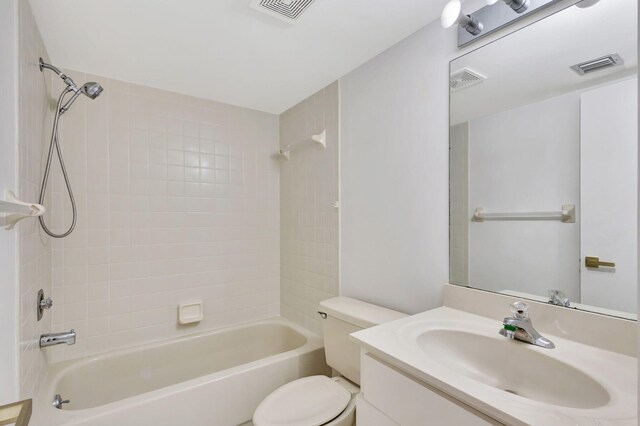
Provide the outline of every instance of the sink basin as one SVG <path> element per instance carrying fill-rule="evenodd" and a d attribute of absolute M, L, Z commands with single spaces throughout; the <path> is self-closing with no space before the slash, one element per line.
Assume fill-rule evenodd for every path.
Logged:
<path fill-rule="evenodd" d="M 501 312 L 496 308 L 486 309 L 487 317 L 445 306 L 353 333 L 350 338 L 370 354 L 416 380 L 447 395 L 496 420 L 501 424 L 571 426 L 581 425 L 638 426 L 638 383 L 637 378 L 638 360 L 633 351 L 636 344 L 636 325 L 616 320 L 576 316 L 567 310 L 551 308 L 550 313 L 568 314 L 553 324 L 538 321 L 539 331 L 555 343 L 555 349 L 547 349 L 521 342 L 507 339 L 498 334 Z M 573 338 L 582 322 L 593 325 L 593 337 L 598 343 L 609 342 L 601 347 L 589 345 Z M 629 345 L 619 346 L 617 339 L 632 339 Z M 619 329 L 623 330 L 608 337 L 604 331 Z"/>
<path fill-rule="evenodd" d="M 481 334 L 452 329 L 431 329 L 417 336 L 416 342 L 418 346 L 426 355 L 439 364 L 471 379 L 518 396 L 547 404 L 582 409 L 591 409 L 607 405 L 611 398 L 605 388 L 587 374 L 566 363 L 556 359 L 543 352 L 552 350 L 540 348 L 521 342 L 508 340 L 499 336 L 493 337 Z"/>

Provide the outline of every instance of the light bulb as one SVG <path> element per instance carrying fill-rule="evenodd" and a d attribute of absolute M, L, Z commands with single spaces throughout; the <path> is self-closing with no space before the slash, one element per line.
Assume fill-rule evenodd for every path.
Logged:
<path fill-rule="evenodd" d="M 462 12 L 461 0 L 450 0 L 443 10 L 441 17 L 441 24 L 443 28 L 449 28 L 456 24 L 458 24 L 468 32 L 473 35 L 477 35 L 481 33 L 483 29 L 483 24 L 475 17 L 467 15 Z"/>
<path fill-rule="evenodd" d="M 442 12 L 441 19 L 441 24 L 443 28 L 449 28 L 458 23 L 462 14 L 462 6 L 460 0 L 450 0 L 444 8 Z"/>
<path fill-rule="evenodd" d="M 579 8 L 584 8 L 582 9 L 588 8 L 594 5 L 600 1 L 601 0 L 583 0 L 575 5 Z"/>

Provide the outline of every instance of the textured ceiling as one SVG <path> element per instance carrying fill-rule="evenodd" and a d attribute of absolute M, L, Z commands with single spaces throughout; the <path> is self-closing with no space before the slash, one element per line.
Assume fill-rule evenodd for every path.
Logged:
<path fill-rule="evenodd" d="M 250 8 L 251 0 L 29 0 L 52 61 L 56 66 L 79 70 L 136 83 L 275 113 L 280 113 L 358 66 L 438 17 L 446 0 L 316 0 L 293 26 Z"/>

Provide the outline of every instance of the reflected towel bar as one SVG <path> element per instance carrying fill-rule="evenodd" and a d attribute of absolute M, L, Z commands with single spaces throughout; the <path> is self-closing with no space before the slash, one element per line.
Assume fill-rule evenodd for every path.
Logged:
<path fill-rule="evenodd" d="M 576 218 L 575 213 L 575 205 L 562 205 L 562 211 L 544 212 L 530 212 L 508 213 L 487 213 L 484 208 L 477 208 L 471 220 L 477 222 L 492 221 L 531 221 L 554 220 L 560 221 L 564 223 L 575 223 Z"/>

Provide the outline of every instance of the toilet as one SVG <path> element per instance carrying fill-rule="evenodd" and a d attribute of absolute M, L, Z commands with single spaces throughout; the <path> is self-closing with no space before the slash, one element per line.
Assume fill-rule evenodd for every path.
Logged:
<path fill-rule="evenodd" d="M 327 363 L 339 375 L 332 378 L 324 376 L 314 376 L 298 379 L 284 385 L 274 391 L 263 400 L 254 413 L 253 420 L 254 426 L 351 426 L 355 424 L 355 398 L 360 390 L 360 347 L 348 339 L 350 334 L 363 329 L 405 317 L 405 314 L 347 297 L 336 297 L 320 302 L 319 313 L 323 318 L 323 331 L 326 359 Z"/>

